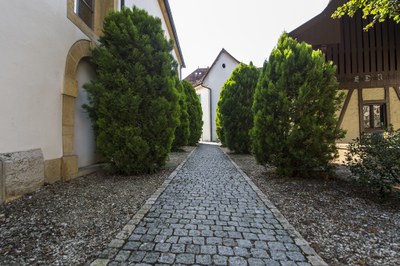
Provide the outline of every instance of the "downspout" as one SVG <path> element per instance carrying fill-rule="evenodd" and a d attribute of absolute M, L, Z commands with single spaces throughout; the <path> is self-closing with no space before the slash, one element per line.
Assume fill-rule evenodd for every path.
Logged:
<path fill-rule="evenodd" d="M 209 99 L 210 103 L 209 101 L 210 107 L 210 142 L 214 141 L 212 139 L 212 92 L 211 88 L 208 87 L 203 85 L 203 84 L 201 84 L 202 86 L 203 87 L 209 90 L 209 95 L 210 95 Z"/>

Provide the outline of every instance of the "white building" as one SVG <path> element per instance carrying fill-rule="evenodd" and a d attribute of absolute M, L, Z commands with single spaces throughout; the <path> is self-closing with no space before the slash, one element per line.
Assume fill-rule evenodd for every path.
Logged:
<path fill-rule="evenodd" d="M 185 79 L 192 83 L 200 99 L 203 113 L 203 133 L 201 139 L 203 141 L 211 141 L 215 142 L 218 141 L 216 131 L 216 112 L 221 90 L 225 82 L 230 76 L 234 69 L 241 63 L 236 59 L 223 48 L 213 63 L 210 68 L 198 68 L 187 77 Z"/>
<path fill-rule="evenodd" d="M 90 49 L 97 45 L 98 36 L 102 31 L 102 23 L 109 10 L 120 10 L 123 6 L 132 7 L 133 5 L 146 10 L 149 14 L 160 18 L 167 38 L 173 40 L 175 44 L 173 55 L 177 61 L 180 69 L 185 66 L 180 48 L 168 0 L 68 0 L 64 1 L 42 0 L 40 1 L 0 1 L 0 9 L 5 10 L 0 19 L 0 49 L 2 53 L 0 68 L 0 203 L 20 194 L 34 190 L 46 182 L 50 183 L 60 180 L 68 180 L 79 175 L 79 170 L 96 163 L 95 143 L 90 120 L 80 106 L 87 100 L 82 85 L 95 77 L 95 73 L 87 60 L 90 56 Z"/>

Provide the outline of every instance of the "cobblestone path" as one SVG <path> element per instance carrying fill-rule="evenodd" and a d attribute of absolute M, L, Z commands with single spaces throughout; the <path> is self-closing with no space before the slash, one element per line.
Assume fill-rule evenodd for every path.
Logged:
<path fill-rule="evenodd" d="M 217 146 L 203 144 L 196 149 L 176 175 L 167 182 L 164 192 L 160 191 L 151 199 L 147 203 L 141 213 L 135 216 L 132 220 L 102 254 L 92 265 L 147 265 L 178 264 L 221 265 L 326 265 L 314 251 L 308 245 L 266 198 L 248 179 Z"/>

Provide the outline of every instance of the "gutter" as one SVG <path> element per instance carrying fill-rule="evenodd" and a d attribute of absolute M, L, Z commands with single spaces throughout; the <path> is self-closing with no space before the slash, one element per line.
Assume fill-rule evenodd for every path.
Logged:
<path fill-rule="evenodd" d="M 184 60 L 183 55 L 179 42 L 177 33 L 171 10 L 168 0 L 164 0 L 165 5 L 166 9 L 170 22 L 173 33 L 175 37 L 175 43 L 178 49 L 182 63 L 182 67 L 186 67 Z"/>

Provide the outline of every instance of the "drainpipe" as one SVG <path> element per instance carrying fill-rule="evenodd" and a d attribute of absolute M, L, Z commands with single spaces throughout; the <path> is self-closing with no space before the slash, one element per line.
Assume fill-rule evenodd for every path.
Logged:
<path fill-rule="evenodd" d="M 182 71 L 183 65 L 180 65 L 179 70 L 179 74 L 180 80 L 183 80 L 182 73 Z"/>
<path fill-rule="evenodd" d="M 213 111 L 212 106 L 212 92 L 211 88 L 208 87 L 202 84 L 201 85 L 201 86 L 209 90 L 209 95 L 210 95 L 209 99 L 210 103 L 209 101 L 210 107 L 210 142 L 212 142 L 212 109 Z"/>

